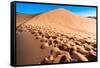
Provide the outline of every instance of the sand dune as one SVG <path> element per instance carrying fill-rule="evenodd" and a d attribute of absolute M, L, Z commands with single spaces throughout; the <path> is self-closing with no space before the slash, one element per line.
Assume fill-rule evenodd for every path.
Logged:
<path fill-rule="evenodd" d="M 36 14 L 32 14 L 28 15 L 30 14 L 25 14 L 17 13 L 16 16 L 16 27 L 17 27 L 22 24 L 34 17 L 38 15 Z"/>
<path fill-rule="evenodd" d="M 95 61 L 96 59 L 96 25 L 96 21 L 93 19 L 88 18 L 77 15 L 71 12 L 61 8 L 61 9 L 52 10 L 41 14 L 33 18 L 32 18 L 24 23 L 16 30 L 17 38 L 17 46 L 16 44 L 17 52 L 16 50 L 17 55 L 16 59 L 17 61 L 17 65 L 30 64 L 40 64 L 55 63 L 70 62 L 87 61 Z"/>
<path fill-rule="evenodd" d="M 43 27 L 47 27 L 46 26 L 50 28 L 51 29 L 55 29 L 60 32 L 62 32 L 60 31 L 67 33 L 65 32 L 69 33 L 67 32 L 72 33 L 78 33 L 79 34 L 80 33 L 91 34 L 95 35 L 96 33 L 96 21 L 93 19 L 82 17 L 72 13 L 66 10 L 61 8 L 61 9 L 52 10 L 46 13 L 44 13 L 30 20 L 25 24 L 28 25 L 33 25 L 34 26 L 35 25 Z"/>

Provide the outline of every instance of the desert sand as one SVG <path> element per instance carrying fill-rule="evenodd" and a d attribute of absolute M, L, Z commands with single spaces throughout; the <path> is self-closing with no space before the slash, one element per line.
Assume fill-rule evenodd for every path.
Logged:
<path fill-rule="evenodd" d="M 96 61 L 96 53 L 97 49 L 96 42 L 96 20 L 94 19 L 89 18 L 77 15 L 69 11 L 62 8 L 58 9 L 57 9 L 46 12 L 38 15 L 34 17 L 34 16 L 25 17 L 24 20 L 18 19 L 17 20 L 21 22 L 21 25 L 19 27 L 15 27 L 17 28 L 16 33 L 16 63 L 17 65 L 34 64 L 40 64 L 57 63 L 73 62 L 84 61 Z"/>
<path fill-rule="evenodd" d="M 25 14 L 17 13 L 16 16 L 16 27 L 17 27 L 29 20 L 34 17 L 38 15 L 36 14 Z"/>

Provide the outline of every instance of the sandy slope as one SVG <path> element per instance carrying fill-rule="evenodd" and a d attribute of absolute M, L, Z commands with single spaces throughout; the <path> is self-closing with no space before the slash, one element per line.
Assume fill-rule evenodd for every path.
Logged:
<path fill-rule="evenodd" d="M 93 19 L 82 17 L 72 13 L 62 8 L 60 9 L 52 10 L 46 13 L 44 13 L 30 20 L 25 24 L 28 25 L 34 25 L 32 26 L 37 25 L 42 26 L 46 27 L 46 26 L 50 28 L 50 29 L 54 29 L 54 28 L 61 32 L 62 31 L 63 32 L 76 33 L 80 34 L 78 33 L 93 34 L 95 35 L 96 33 L 96 21 Z"/>
<path fill-rule="evenodd" d="M 16 27 L 17 27 L 21 24 L 22 24 L 27 21 L 36 16 L 38 15 L 34 14 L 29 14 L 31 15 L 27 14 L 23 14 L 17 13 L 16 16 Z"/>
<path fill-rule="evenodd" d="M 95 61 L 96 59 L 96 25 L 96 21 L 93 19 L 87 18 L 80 16 L 77 15 L 70 12 L 66 10 L 61 8 L 61 9 L 52 10 L 45 13 L 43 13 L 31 19 L 24 23 L 19 27 L 18 28 L 16 32 L 17 36 L 17 56 L 16 58 L 17 62 L 18 65 L 31 64 L 38 64 L 53 63 L 70 62 L 87 61 Z"/>
<path fill-rule="evenodd" d="M 43 59 L 44 58 L 48 56 L 51 49 L 52 48 L 43 49 L 45 50 L 40 49 L 41 43 L 40 41 L 35 39 L 35 38 L 31 33 L 27 32 L 23 33 L 23 32 L 19 34 L 18 33 L 16 38 L 18 43 L 17 44 L 16 49 L 17 49 L 16 53 L 17 59 L 16 58 L 17 61 L 16 62 L 18 65 L 23 64 L 39 64 Z"/>

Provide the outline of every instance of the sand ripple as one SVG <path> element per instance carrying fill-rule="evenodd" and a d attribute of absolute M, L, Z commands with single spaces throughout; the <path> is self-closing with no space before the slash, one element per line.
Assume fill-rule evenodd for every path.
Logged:
<path fill-rule="evenodd" d="M 96 44 L 96 39 L 92 37 L 88 37 L 90 36 L 84 38 L 84 37 L 81 36 L 81 35 L 69 33 L 64 34 L 63 35 L 61 31 L 60 33 L 43 27 L 33 26 L 35 27 L 31 26 L 26 26 L 24 25 L 22 26 L 21 27 L 17 29 L 16 33 L 26 32 L 30 32 L 35 38 L 35 39 L 40 40 L 41 44 L 40 49 L 43 49 L 51 47 L 52 48 L 50 52 L 50 53 L 51 54 L 46 57 L 40 62 L 39 62 L 40 64 L 51 63 L 58 63 L 67 62 L 71 62 L 86 61 L 92 61 L 96 60 L 96 55 L 97 57 L 96 52 L 97 51 Z"/>

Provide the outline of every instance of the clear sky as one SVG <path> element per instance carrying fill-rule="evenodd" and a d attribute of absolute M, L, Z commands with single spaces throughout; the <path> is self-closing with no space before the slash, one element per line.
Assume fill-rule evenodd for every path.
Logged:
<path fill-rule="evenodd" d="M 65 5 L 67 6 L 63 5 L 57 5 L 43 4 L 39 4 L 25 3 L 16 3 L 16 12 L 18 13 L 31 14 L 36 14 L 46 12 L 50 10 L 53 10 L 59 8 L 63 8 L 72 12 L 79 15 L 84 16 L 96 16 L 96 7 L 89 7 L 77 6 L 73 6 Z"/>

